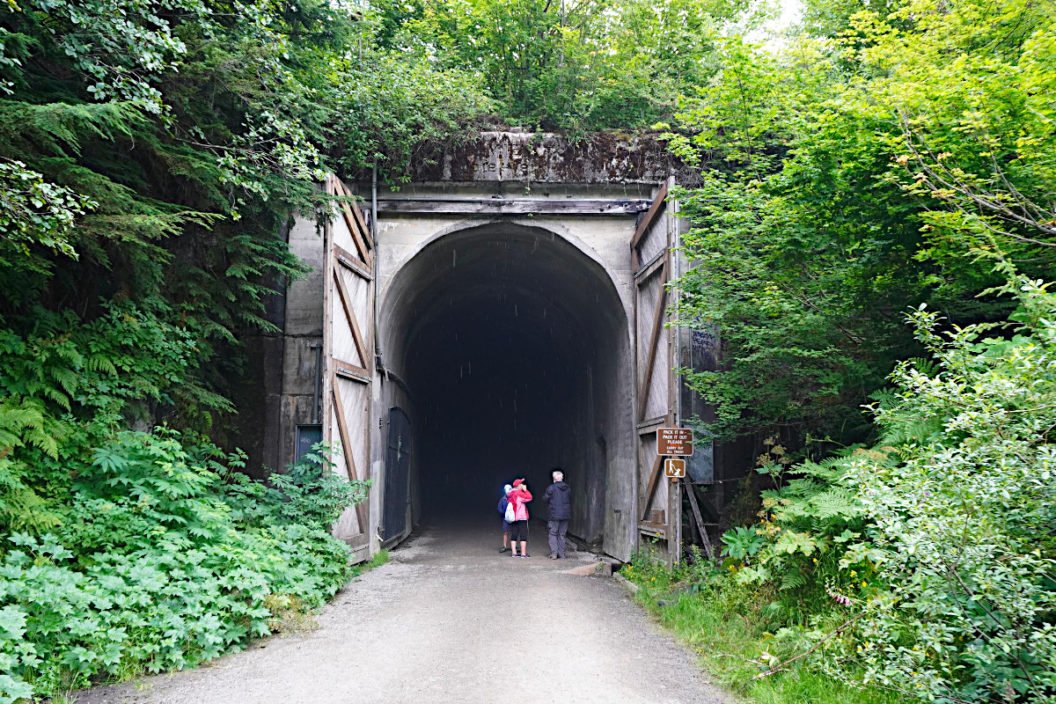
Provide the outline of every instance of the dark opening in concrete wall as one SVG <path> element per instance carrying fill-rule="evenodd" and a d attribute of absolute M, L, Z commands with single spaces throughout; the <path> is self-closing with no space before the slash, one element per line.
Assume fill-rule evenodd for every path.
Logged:
<path fill-rule="evenodd" d="M 547 230 L 514 225 L 492 224 L 451 233 L 429 244 L 401 269 L 386 293 L 382 313 L 382 352 L 385 365 L 404 379 L 413 405 L 414 453 L 423 517 L 467 515 L 493 516 L 502 485 L 516 477 L 525 477 L 540 500 L 552 467 L 562 467 L 576 494 L 571 533 L 599 545 L 605 530 L 610 455 L 632 437 L 629 343 L 626 314 L 613 284 L 603 269 L 576 247 Z M 538 499 L 533 516 L 545 517 L 545 506 Z"/>

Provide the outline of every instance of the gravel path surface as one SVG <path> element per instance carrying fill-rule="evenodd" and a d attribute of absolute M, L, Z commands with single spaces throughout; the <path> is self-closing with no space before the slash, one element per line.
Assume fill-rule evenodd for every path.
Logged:
<path fill-rule="evenodd" d="M 493 532 L 433 527 L 391 553 L 390 562 L 351 582 L 319 616 L 316 631 L 259 641 L 244 652 L 230 655 L 199 669 L 81 692 L 73 700 L 79 704 L 418 704 L 447 702 L 493 704 L 577 703 L 650 704 L 733 704 L 734 698 L 708 683 L 692 654 L 653 624 L 613 579 L 572 575 L 567 570 L 585 565 L 594 558 L 581 552 L 562 562 L 545 559 L 545 542 L 535 539 L 535 553 L 527 560 L 497 554 Z"/>

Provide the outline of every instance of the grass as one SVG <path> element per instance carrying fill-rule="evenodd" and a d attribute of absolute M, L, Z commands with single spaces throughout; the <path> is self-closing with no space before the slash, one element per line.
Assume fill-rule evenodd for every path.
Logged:
<path fill-rule="evenodd" d="M 370 560 L 358 564 L 354 566 L 353 578 L 357 577 L 364 573 L 387 563 L 389 559 L 389 550 L 381 550 L 370 558 Z"/>
<path fill-rule="evenodd" d="M 636 599 L 665 626 L 699 653 L 703 665 L 715 681 L 749 701 L 764 704 L 907 704 L 905 697 L 887 691 L 844 683 L 819 670 L 807 658 L 794 662 L 775 674 L 763 677 L 759 676 L 776 662 L 771 654 L 774 642 L 758 612 L 759 598 L 753 599 L 744 589 L 715 587 L 685 590 L 687 586 L 678 576 L 660 567 L 646 565 L 625 567 L 620 573 L 639 586 Z"/>

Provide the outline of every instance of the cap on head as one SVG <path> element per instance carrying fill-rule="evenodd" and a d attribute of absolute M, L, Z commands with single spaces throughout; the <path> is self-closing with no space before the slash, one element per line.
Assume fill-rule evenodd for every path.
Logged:
<path fill-rule="evenodd" d="M 519 478 L 514 480 L 512 485 L 515 489 L 525 483 L 525 481 L 523 478 Z"/>
<path fill-rule="evenodd" d="M 504 494 L 508 494 L 512 491 L 512 487 L 513 488 L 511 484 L 507 484 L 505 485 L 504 486 Z"/>

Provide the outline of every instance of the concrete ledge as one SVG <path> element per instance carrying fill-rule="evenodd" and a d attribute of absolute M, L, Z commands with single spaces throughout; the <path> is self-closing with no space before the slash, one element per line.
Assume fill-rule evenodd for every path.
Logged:
<path fill-rule="evenodd" d="M 387 215 L 396 214 L 408 215 L 431 214 L 473 214 L 510 215 L 533 214 L 603 215 L 635 215 L 648 209 L 651 201 L 643 199 L 579 199 L 507 198 L 495 196 L 490 198 L 470 198 L 454 199 L 450 198 L 398 197 L 385 197 L 378 200 L 378 211 Z"/>
<path fill-rule="evenodd" d="M 632 596 L 636 595 L 640 589 L 639 586 L 630 581 L 626 578 L 618 573 L 613 573 L 613 578 Z"/>
<path fill-rule="evenodd" d="M 563 134 L 508 131 L 484 131 L 472 138 L 451 143 L 421 145 L 411 168 L 412 182 L 499 182 L 506 181 L 530 183 L 660 183 L 673 174 L 683 184 L 699 178 L 698 172 L 685 166 L 674 157 L 654 132 L 626 133 L 600 132 L 573 138 Z"/>

